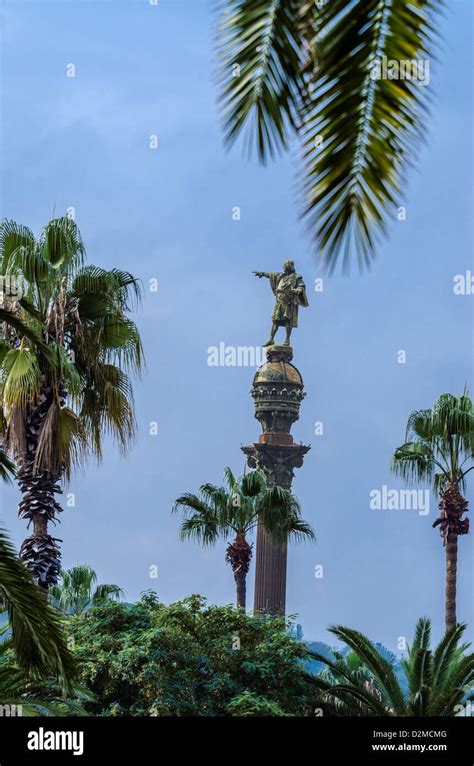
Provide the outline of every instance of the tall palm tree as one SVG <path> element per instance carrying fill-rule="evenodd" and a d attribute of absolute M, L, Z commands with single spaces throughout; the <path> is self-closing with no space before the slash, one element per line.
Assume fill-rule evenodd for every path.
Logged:
<path fill-rule="evenodd" d="M 220 93 L 226 142 L 231 145 L 244 130 L 245 145 L 250 151 L 254 144 L 262 162 L 287 149 L 294 134 L 300 136 L 303 176 L 301 185 L 302 213 L 325 264 L 331 271 L 341 257 L 346 268 L 355 249 L 360 266 L 370 263 L 378 236 L 386 230 L 387 219 L 396 215 L 406 168 L 418 158 L 420 140 L 426 133 L 429 76 L 419 68 L 432 60 L 433 39 L 444 0 L 227 0 L 223 0 L 218 35 L 221 86 Z M 414 62 L 419 79 L 397 77 L 396 64 L 401 61 Z M 389 77 L 381 68 L 384 62 L 391 65 Z"/>
<path fill-rule="evenodd" d="M 474 653 L 466 653 L 470 644 L 459 644 L 466 627 L 462 625 L 453 626 L 443 637 L 434 651 L 430 648 L 430 621 L 422 617 L 417 624 L 414 639 L 402 664 L 403 671 L 406 678 L 408 691 L 404 691 L 394 672 L 392 665 L 366 636 L 355 630 L 340 626 L 333 627 L 329 630 L 351 649 L 350 659 L 340 657 L 333 661 L 320 654 L 309 651 L 310 656 L 324 664 L 326 671 L 318 676 L 307 675 L 307 680 L 318 689 L 318 704 L 330 714 L 364 716 L 456 716 L 457 707 L 474 698 L 471 686 L 474 679 Z"/>
<path fill-rule="evenodd" d="M 61 570 L 59 584 L 51 587 L 48 596 L 51 604 L 64 613 L 70 615 L 76 615 L 81 614 L 90 608 L 102 604 L 108 600 L 119 600 L 124 592 L 115 584 L 97 584 L 97 574 L 89 565 L 79 565 L 66 570 Z"/>
<path fill-rule="evenodd" d="M 249 473 L 239 480 L 235 478 L 230 468 L 225 468 L 225 486 L 218 487 L 211 484 L 205 484 L 201 486 L 198 494 L 185 493 L 176 500 L 173 511 L 183 510 L 186 515 L 180 530 L 180 539 L 193 538 L 205 546 L 215 544 L 219 538 L 233 535 L 234 539 L 228 543 L 226 551 L 226 560 L 231 566 L 236 584 L 237 598 L 237 608 L 246 608 L 246 579 L 252 555 L 252 546 L 248 541 L 248 536 L 259 524 L 271 534 L 276 543 L 286 542 L 288 538 L 301 539 L 314 539 L 313 529 L 301 518 L 301 510 L 297 499 L 288 491 L 278 486 L 268 488 L 263 471 L 257 470 Z"/>
<path fill-rule="evenodd" d="M 142 349 L 137 327 L 128 315 L 134 302 L 140 298 L 139 283 L 129 272 L 84 265 L 85 251 L 79 230 L 72 219 L 65 217 L 50 220 L 37 240 L 30 229 L 11 221 L 4 221 L 0 228 L 0 273 L 16 280 L 23 295 L 7 296 L 0 310 L 0 382 L 1 404 L 0 435 L 6 448 L 18 466 L 17 479 L 23 496 L 19 508 L 19 516 L 33 526 L 32 535 L 23 542 L 20 556 L 43 590 L 56 583 L 60 569 L 60 551 L 57 538 L 50 536 L 48 524 L 55 524 L 62 509 L 55 496 L 61 492 L 60 481 L 69 479 L 72 468 L 91 454 L 101 457 L 103 434 L 112 434 L 124 451 L 135 433 L 132 389 L 128 372 L 139 372 L 142 364 Z"/>
<path fill-rule="evenodd" d="M 465 477 L 474 467 L 474 413 L 471 398 L 465 393 L 457 397 L 450 394 L 441 394 L 432 408 L 412 412 L 408 419 L 404 444 L 396 449 L 392 459 L 392 470 L 407 481 L 430 481 L 436 494 L 441 498 L 439 505 L 441 513 L 432 526 L 439 527 L 445 549 L 446 567 L 445 621 L 447 631 L 456 624 L 456 593 L 458 537 L 469 532 L 469 520 L 463 517 L 468 505 L 460 490 L 465 488 Z"/>

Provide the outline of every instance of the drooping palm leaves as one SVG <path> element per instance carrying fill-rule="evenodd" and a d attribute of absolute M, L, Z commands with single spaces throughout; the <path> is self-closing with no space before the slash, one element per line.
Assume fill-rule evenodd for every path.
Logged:
<path fill-rule="evenodd" d="M 4 532 L 0 529 L 0 610 L 6 611 L 12 632 L 10 641 L 14 652 L 19 672 L 33 679 L 54 675 L 63 690 L 68 690 L 75 675 L 73 658 L 67 648 L 60 620 L 52 608 L 48 606 L 41 592 L 19 559 Z"/>
<path fill-rule="evenodd" d="M 224 0 L 218 32 L 221 88 L 220 93 L 226 140 L 231 145 L 244 129 L 247 148 L 255 144 L 261 161 L 288 147 L 293 133 L 300 132 L 304 176 L 302 213 L 325 265 L 332 271 L 342 254 L 344 267 L 348 267 L 354 249 L 361 266 L 371 262 L 378 234 L 385 232 L 387 219 L 394 216 L 399 205 L 406 166 L 414 162 L 426 130 L 428 72 L 442 0 Z M 409 78 L 397 76 L 396 66 L 407 61 Z"/>
<path fill-rule="evenodd" d="M 358 667 L 356 672 L 344 657 L 334 661 L 310 651 L 310 656 L 323 663 L 327 671 L 317 676 L 307 676 L 308 680 L 318 691 L 318 703 L 326 712 L 335 715 L 379 716 L 455 716 L 463 704 L 474 698 L 471 686 L 474 679 L 474 654 L 467 652 L 469 644 L 460 644 L 466 625 L 454 626 L 446 633 L 434 651 L 430 647 L 430 621 L 424 618 L 418 621 L 413 642 L 408 648 L 408 655 L 401 663 L 407 681 L 408 691 L 404 691 L 397 678 L 391 664 L 368 638 L 356 630 L 340 626 L 330 628 L 331 632 L 348 646 L 365 671 Z"/>
<path fill-rule="evenodd" d="M 2 711 L 8 710 L 9 716 L 17 716 L 28 717 L 45 716 L 86 715 L 83 705 L 86 701 L 91 701 L 95 698 L 87 689 L 75 683 L 67 689 L 65 694 L 54 677 L 36 679 L 17 663 L 11 638 L 5 638 L 5 634 L 9 629 L 8 623 L 0 631 L 0 704 Z"/>
<path fill-rule="evenodd" d="M 51 604 L 62 612 L 69 615 L 76 614 L 81 614 L 90 608 L 102 604 L 108 600 L 119 600 L 124 592 L 115 584 L 97 584 L 97 574 L 89 565 L 79 565 L 66 570 L 62 570 L 60 574 L 60 583 L 50 588 L 48 596 Z"/>
<path fill-rule="evenodd" d="M 253 548 L 246 538 L 260 524 L 271 534 L 276 543 L 285 543 L 290 537 L 297 540 L 314 539 L 314 534 L 310 526 L 301 517 L 301 510 L 297 499 L 288 491 L 278 486 L 268 487 L 264 473 L 260 469 L 249 473 L 238 481 L 229 468 L 225 469 L 225 486 L 218 487 L 211 484 L 205 484 L 201 486 L 198 494 L 185 493 L 176 500 L 173 511 L 184 511 L 185 517 L 179 533 L 182 539 L 193 538 L 204 546 L 213 545 L 219 538 L 233 535 L 234 539 L 228 543 L 226 551 L 226 560 L 232 567 L 237 589 L 237 607 L 246 608 L 246 577 L 249 569 Z"/>
<path fill-rule="evenodd" d="M 10 459 L 4 449 L 0 446 L 0 481 L 4 481 L 6 483 L 11 483 L 13 478 L 15 475 L 15 468 L 14 464 Z"/>
<path fill-rule="evenodd" d="M 464 517 L 468 504 L 459 491 L 465 487 L 465 477 L 474 467 L 474 412 L 471 400 L 466 392 L 458 397 L 448 394 L 442 394 L 431 409 L 412 411 L 407 423 L 405 443 L 396 449 L 392 461 L 392 470 L 408 482 L 429 481 L 441 499 L 439 506 L 441 512 L 432 527 L 439 527 L 446 552 L 446 627 L 447 631 L 456 624 L 456 589 L 458 537 L 469 532 L 469 520 Z"/>
<path fill-rule="evenodd" d="M 112 435 L 123 452 L 136 432 L 130 374 L 139 372 L 142 365 L 142 350 L 138 330 L 128 315 L 141 295 L 138 282 L 129 272 L 84 265 L 85 252 L 80 233 L 74 221 L 66 217 L 49 221 L 37 240 L 29 229 L 12 221 L 4 221 L 0 228 L 0 254 L 1 274 L 16 280 L 23 294 L 6 296 L 0 312 L 0 350 L 1 434 L 5 447 L 18 465 L 17 478 L 23 496 L 18 515 L 33 525 L 32 535 L 24 541 L 21 551 L 22 560 L 44 589 L 56 583 L 60 568 L 59 540 L 49 535 L 48 524 L 56 524 L 61 507 L 55 496 L 61 492 L 60 481 L 69 478 L 72 468 L 92 454 L 101 457 L 103 435 Z"/>

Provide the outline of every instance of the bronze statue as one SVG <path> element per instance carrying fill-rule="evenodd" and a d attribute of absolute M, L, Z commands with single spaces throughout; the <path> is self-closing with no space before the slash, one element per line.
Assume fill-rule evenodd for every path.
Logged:
<path fill-rule="evenodd" d="M 269 278 L 272 291 L 276 297 L 276 301 L 272 316 L 272 326 L 269 340 L 263 346 L 274 346 L 276 330 L 281 326 L 285 326 L 286 336 L 283 345 L 290 346 L 291 329 L 298 326 L 298 306 L 308 307 L 305 285 L 301 276 L 295 272 L 294 260 L 286 260 L 283 265 L 283 272 L 253 272 L 258 278 L 265 277 Z"/>

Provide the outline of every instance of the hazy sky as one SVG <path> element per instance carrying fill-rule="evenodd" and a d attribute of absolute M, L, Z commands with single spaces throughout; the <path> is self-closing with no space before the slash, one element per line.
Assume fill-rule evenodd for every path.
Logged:
<path fill-rule="evenodd" d="M 430 406 L 441 392 L 459 393 L 470 379 L 472 346 L 471 296 L 453 294 L 453 277 L 469 270 L 472 245 L 471 213 L 472 117 L 469 85 L 471 0 L 451 0 L 443 26 L 444 48 L 430 75 L 436 93 L 428 146 L 420 152 L 418 172 L 411 172 L 406 198 L 406 221 L 394 221 L 370 274 L 328 277 L 322 293 L 314 293 L 314 279 L 323 276 L 298 221 L 294 192 L 298 150 L 266 168 L 243 159 L 238 148 L 227 155 L 223 148 L 214 87 L 213 6 L 204 0 L 160 0 L 155 8 L 147 0 L 2 3 L 2 215 L 31 226 L 37 234 L 49 218 L 73 205 L 91 263 L 130 270 L 144 281 L 145 299 L 138 316 L 148 367 L 135 392 L 140 437 L 126 460 L 109 447 L 100 466 L 91 464 L 70 483 L 77 505 L 65 509 L 57 535 L 63 539 L 63 566 L 89 562 L 102 581 L 120 584 L 130 601 L 152 586 L 166 602 L 197 592 L 220 604 L 234 601 L 234 577 L 224 561 L 225 541 L 210 550 L 178 541 L 178 518 L 169 515 L 175 497 L 208 481 L 219 484 L 226 464 L 241 474 L 245 463 L 239 446 L 256 440 L 260 432 L 249 393 L 254 369 L 247 367 L 208 367 L 208 347 L 215 345 L 254 346 L 266 340 L 273 300 L 267 283 L 254 278 L 251 270 L 276 270 L 290 256 L 306 280 L 311 307 L 300 311 L 300 326 L 294 333 L 295 360 L 308 390 L 293 432 L 296 440 L 313 445 L 292 486 L 317 534 L 317 542 L 289 548 L 288 612 L 298 614 L 307 638 L 328 640 L 327 625 L 343 623 L 358 628 L 395 650 L 398 636 L 411 636 L 417 617 L 432 616 L 436 637 L 442 632 L 444 615 L 444 554 L 439 534 L 430 527 L 438 511 L 434 496 L 427 516 L 412 510 L 373 510 L 368 503 L 370 490 L 404 486 L 389 471 L 391 453 L 403 440 L 406 418 L 412 409 Z M 459 538 L 458 617 L 472 623 L 472 536 Z M 16 519 L 17 489 L 1 489 L 1 519 L 20 545 L 26 525 Z M 324 436 L 315 435 L 314 422 L 323 421 Z M 254 565 L 249 575 L 249 600 L 252 604 Z M 158 135 L 158 150 L 149 149 L 150 135 Z M 158 279 L 159 292 L 149 292 L 149 279 Z M 234 206 L 241 207 L 241 221 L 231 220 Z M 158 422 L 158 436 L 149 435 L 150 421 Z M 158 565 L 158 580 L 148 577 L 151 565 Z M 406 351 L 406 364 L 397 363 L 398 350 Z M 315 578 L 315 566 L 323 564 L 324 578 Z M 68 64 L 75 64 L 75 77 L 67 77 Z"/>

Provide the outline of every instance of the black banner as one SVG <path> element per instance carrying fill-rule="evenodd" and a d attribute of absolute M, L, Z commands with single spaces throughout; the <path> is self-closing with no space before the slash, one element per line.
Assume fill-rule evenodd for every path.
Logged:
<path fill-rule="evenodd" d="M 124 763 L 129 758 L 148 753 L 157 759 L 173 754 L 173 760 L 184 757 L 201 758 L 207 753 L 216 753 L 226 741 L 226 751 L 234 756 L 237 748 L 251 748 L 252 760 L 259 748 L 267 757 L 273 754 L 282 756 L 282 744 L 312 761 L 319 760 L 323 753 L 334 758 L 334 763 L 405 764 L 449 764 L 472 766 L 474 759 L 474 727 L 472 718 L 357 718 L 343 719 L 317 718 L 213 718 L 207 717 L 185 718 L 48 718 L 2 717 L 0 721 L 0 766 L 16 766 L 20 764 L 98 763 Z"/>

